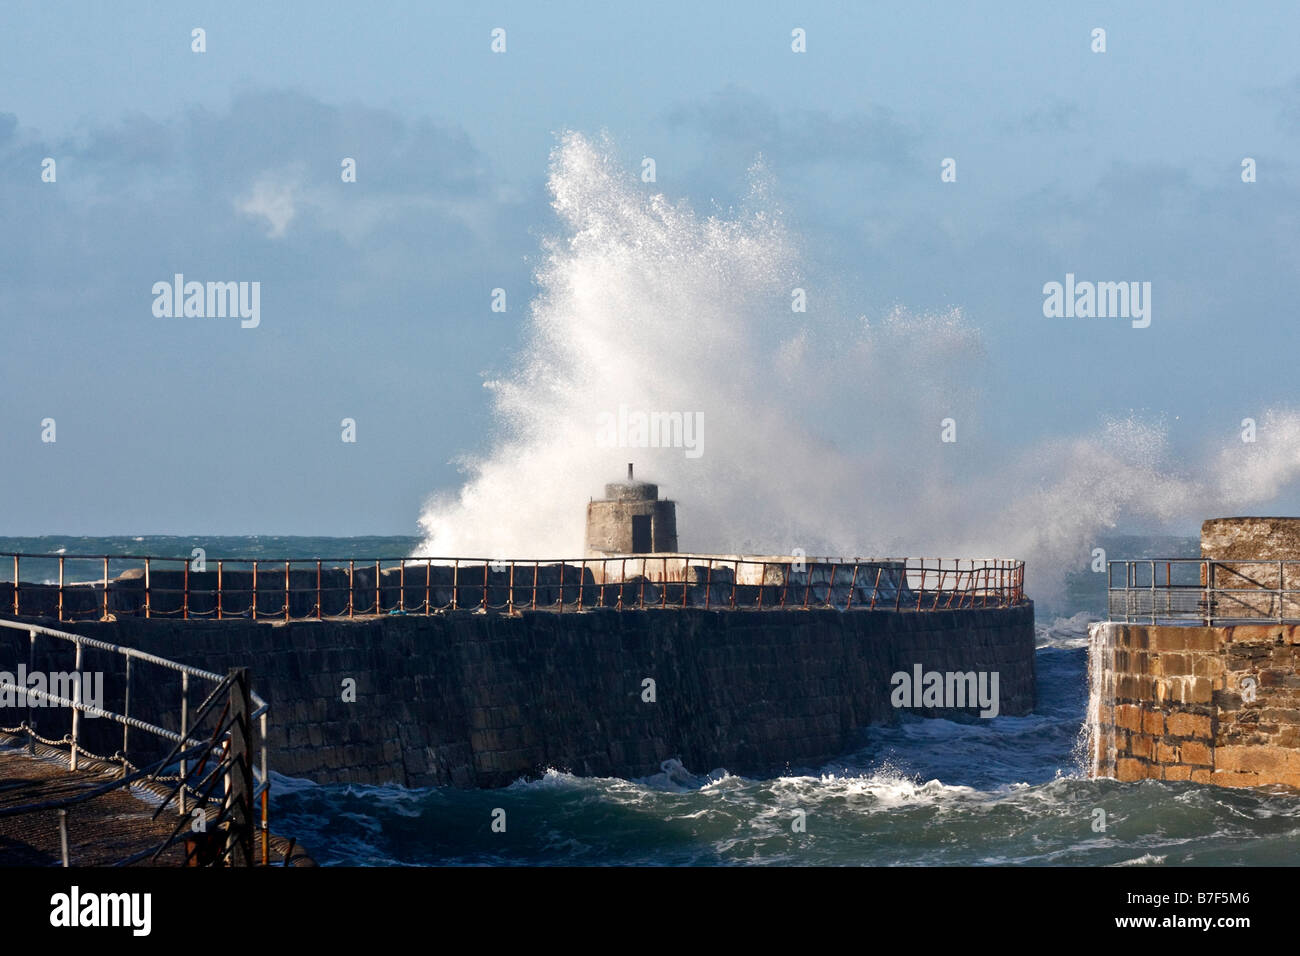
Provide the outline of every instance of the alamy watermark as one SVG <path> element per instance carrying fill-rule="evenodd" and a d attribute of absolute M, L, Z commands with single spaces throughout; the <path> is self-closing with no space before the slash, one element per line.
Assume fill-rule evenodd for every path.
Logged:
<path fill-rule="evenodd" d="M 1107 282 L 1076 281 L 1074 273 L 1066 273 L 1064 284 L 1052 280 L 1043 285 L 1043 316 L 1050 318 L 1132 318 L 1132 328 L 1148 328 L 1151 322 L 1151 281 Z"/>
<path fill-rule="evenodd" d="M 54 697 L 77 701 L 96 711 L 103 709 L 103 672 L 60 672 L 28 671 L 26 665 L 19 664 L 16 673 L 0 670 L 0 708 L 55 708 L 68 706 L 48 699 Z M 85 715 L 92 718 L 100 715 L 92 710 Z"/>
<path fill-rule="evenodd" d="M 241 328 L 257 328 L 260 323 L 260 281 L 186 282 L 182 273 L 176 273 L 171 282 L 161 281 L 154 283 L 151 292 L 155 296 L 152 308 L 153 316 L 161 318 L 212 318 L 239 317 Z"/>
<path fill-rule="evenodd" d="M 983 671 L 952 672 L 924 671 L 922 664 L 916 663 L 911 673 L 904 671 L 895 672 L 891 677 L 891 704 L 896 708 L 938 708 L 965 709 L 979 707 L 979 717 L 992 718 L 999 714 L 999 673 Z"/>
<path fill-rule="evenodd" d="M 600 412 L 597 417 L 597 446 L 602 447 L 635 448 L 683 448 L 686 458 L 700 458 L 703 453 L 703 412 L 656 411 L 630 410 L 627 405 L 620 405 L 617 412 Z"/>
<path fill-rule="evenodd" d="M 56 893 L 50 897 L 51 910 L 49 918 L 50 926 L 58 928 L 128 928 L 135 937 L 149 936 L 151 932 L 152 895 L 148 892 L 82 892 L 78 885 L 72 885 L 66 893 Z"/>

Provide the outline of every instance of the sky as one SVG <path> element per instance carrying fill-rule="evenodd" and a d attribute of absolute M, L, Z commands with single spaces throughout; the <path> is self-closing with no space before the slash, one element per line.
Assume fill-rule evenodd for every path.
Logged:
<path fill-rule="evenodd" d="M 466 4 L 4 3 L 0 13 L 0 527 L 4 534 L 415 534 L 429 495 L 457 493 L 466 456 L 490 454 L 502 430 L 486 383 L 511 374 L 528 348 L 546 241 L 566 229 L 547 189 L 551 158 L 567 131 L 603 138 L 637 187 L 725 217 L 749 196 L 756 166 L 801 251 L 798 281 L 818 310 L 861 316 L 958 311 L 978 332 L 980 415 L 969 436 L 994 461 L 1134 415 L 1164 428 L 1173 470 L 1195 474 L 1209 450 L 1237 440 L 1242 422 L 1297 403 L 1295 281 L 1300 239 L 1300 68 L 1293 57 L 1300 7 L 1262 2 L 1240 10 L 1207 3 L 1095 4 Z M 1047 318 L 1042 287 L 1070 273 L 1082 280 L 1151 282 L 1151 326 L 1138 329 L 1122 318 Z M 179 272 L 189 280 L 260 282 L 260 320 L 156 316 L 154 286 Z M 859 407 L 868 414 L 893 381 L 862 381 Z M 1268 511 L 1294 511 L 1300 502 L 1289 485 L 1265 502 Z M 343 158 L 356 160 L 356 182 L 341 181 Z M 655 182 L 640 181 L 645 157 L 655 159 Z M 492 311 L 493 289 L 505 289 L 506 311 Z M 942 181 L 944 159 L 955 159 L 956 181 Z M 343 419 L 355 421 L 355 442 L 341 440 Z M 792 30 L 804 30 L 806 52 L 792 50 Z M 205 52 L 192 50 L 193 29 L 205 30 Z M 505 52 L 491 50 L 496 28 L 505 30 Z M 1244 159 L 1254 159 L 1255 182 L 1243 182 Z"/>

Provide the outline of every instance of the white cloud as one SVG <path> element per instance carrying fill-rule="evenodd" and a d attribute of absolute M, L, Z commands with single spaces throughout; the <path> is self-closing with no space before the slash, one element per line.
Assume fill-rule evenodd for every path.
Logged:
<path fill-rule="evenodd" d="M 291 221 L 296 217 L 299 200 L 299 184 L 296 175 L 264 173 L 256 182 L 249 194 L 237 200 L 235 205 L 240 212 L 251 217 L 264 219 L 269 227 L 268 234 L 269 238 L 280 238 L 284 236 Z"/>

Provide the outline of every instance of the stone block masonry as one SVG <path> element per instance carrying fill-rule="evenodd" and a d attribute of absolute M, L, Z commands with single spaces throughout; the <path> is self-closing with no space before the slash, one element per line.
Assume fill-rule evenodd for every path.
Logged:
<path fill-rule="evenodd" d="M 1300 785 L 1300 627 L 1282 624 L 1215 627 L 1164 626 L 1105 623 L 1090 628 L 1095 772 L 1124 781 L 1145 779 L 1184 780 L 1228 786 Z"/>
<path fill-rule="evenodd" d="M 853 749 L 864 727 L 897 719 L 890 698 L 892 674 L 921 665 L 927 671 L 999 673 L 999 714 L 1024 715 L 1035 707 L 1033 605 L 1027 602 L 1013 607 L 925 611 L 725 610 L 686 609 L 501 615 L 467 611 L 332 621 L 209 621 L 129 618 L 64 626 L 79 633 L 223 673 L 230 665 L 250 665 L 256 689 L 272 703 L 271 760 L 275 771 L 321 782 L 399 783 L 410 786 L 494 787 L 553 768 L 581 775 L 646 776 L 672 757 L 697 773 L 719 768 L 754 775 L 816 767 Z M 26 660 L 25 634 L 0 638 L 0 662 Z M 122 674 L 105 673 L 105 696 L 111 706 L 122 698 Z M 139 675 L 133 680 L 132 707 L 144 707 L 154 689 Z M 955 717 L 953 710 L 914 710 L 921 716 Z M 17 723 L 21 716 L 0 709 L 0 724 Z M 345 701 L 345 681 L 355 681 L 355 701 Z M 647 680 L 654 681 L 654 701 L 647 701 Z"/>

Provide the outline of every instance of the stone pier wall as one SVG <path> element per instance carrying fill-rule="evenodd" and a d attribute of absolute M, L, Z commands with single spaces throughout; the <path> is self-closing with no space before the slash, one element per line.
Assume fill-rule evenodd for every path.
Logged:
<path fill-rule="evenodd" d="M 1096 773 L 1126 781 L 1143 779 L 1186 780 L 1230 786 L 1252 786 L 1276 783 L 1300 787 L 1300 627 L 1288 625 L 1258 625 L 1227 627 L 1166 626 L 1102 623 L 1091 627 L 1090 667 L 1095 714 L 1094 751 Z"/>
<path fill-rule="evenodd" d="M 584 775 L 644 776 L 659 771 L 661 762 L 674 757 L 698 773 L 721 767 L 740 773 L 761 774 L 819 765 L 853 748 L 865 726 L 895 720 L 890 679 L 899 670 L 998 672 L 1000 714 L 1028 714 L 1035 702 L 1033 606 L 1028 603 L 1012 608 L 933 611 L 715 611 L 700 609 L 502 614 L 463 612 L 315 622 L 191 621 L 131 618 L 61 625 L 66 629 L 222 673 L 231 665 L 251 666 L 255 688 L 272 703 L 271 756 L 274 771 L 324 782 L 393 782 L 409 785 L 499 786 L 552 767 Z M 139 666 L 132 676 L 132 711 L 172 726 L 179 682 L 177 674 Z M 119 657 L 87 651 L 86 669 L 105 668 L 105 706 L 120 707 L 124 686 Z M 120 729 L 101 720 L 82 722 L 90 748 L 111 755 L 120 745 Z M 28 660 L 27 634 L 0 628 L 0 670 Z M 48 670 L 71 669 L 71 650 L 42 651 L 35 664 Z M 43 736 L 62 736 L 64 712 L 44 711 L 38 715 Z M 0 725 L 17 724 L 24 714 L 0 707 Z M 955 712 L 931 707 L 914 713 L 952 718 Z M 348 680 L 355 681 L 356 701 L 344 700 Z M 654 701 L 647 700 L 647 680 L 654 681 Z"/>

